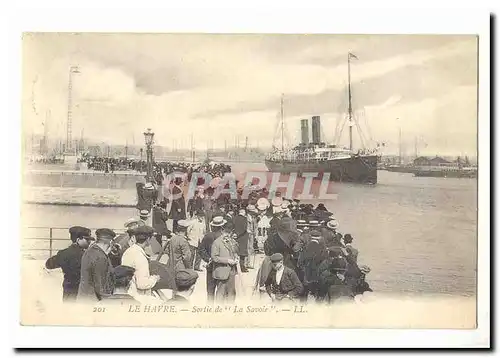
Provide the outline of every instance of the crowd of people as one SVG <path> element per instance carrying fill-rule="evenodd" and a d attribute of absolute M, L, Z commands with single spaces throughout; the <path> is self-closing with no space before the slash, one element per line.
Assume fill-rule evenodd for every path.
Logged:
<path fill-rule="evenodd" d="M 371 268 L 358 264 L 358 251 L 353 244 L 353 235 L 340 233 L 338 223 L 333 214 L 321 203 L 316 206 L 282 198 L 278 191 L 270 201 L 266 188 L 255 188 L 246 199 L 232 199 L 228 196 L 214 197 L 214 188 L 198 187 L 193 198 L 186 202 L 183 194 L 182 181 L 176 181 L 173 189 L 182 195 L 169 203 L 154 196 L 149 202 L 151 211 L 138 205 L 138 217 L 127 220 L 124 224 L 124 233 L 118 234 L 107 228 L 97 229 L 93 238 L 90 229 L 83 227 L 72 227 L 70 231 L 71 245 L 46 261 L 46 269 L 60 268 L 64 271 L 63 301 L 87 300 L 109 302 L 137 301 L 142 302 L 188 301 L 198 281 L 200 272 L 205 272 L 207 302 L 234 302 L 237 295 L 236 280 L 252 270 L 258 270 L 252 296 L 280 301 L 318 302 L 328 304 L 344 300 L 351 301 L 372 290 L 365 279 Z M 169 163 L 166 170 L 179 170 L 177 166 Z M 154 190 L 155 186 L 148 182 L 145 186 Z M 228 167 L 222 166 L 216 170 L 224 171 Z M 171 220 L 173 225 L 166 225 Z"/>
<path fill-rule="evenodd" d="M 176 172 L 186 173 L 190 177 L 193 172 L 203 172 L 208 173 L 213 177 L 223 177 L 225 173 L 230 173 L 232 168 L 228 165 L 223 163 L 215 163 L 208 161 L 201 163 L 171 162 L 169 161 L 155 161 L 153 164 L 153 175 L 157 184 L 160 185 L 163 180 L 163 176 Z M 144 173 L 147 171 L 147 161 L 143 160 L 96 156 L 84 156 L 79 161 L 86 163 L 88 168 L 97 171 L 101 171 L 107 173 L 112 173 L 119 170 L 124 171 L 134 171 Z"/>

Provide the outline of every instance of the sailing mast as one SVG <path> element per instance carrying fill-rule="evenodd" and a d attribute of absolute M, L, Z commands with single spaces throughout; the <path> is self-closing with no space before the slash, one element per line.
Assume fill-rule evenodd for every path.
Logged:
<path fill-rule="evenodd" d="M 349 51 L 348 56 L 348 109 L 349 129 L 349 150 L 353 150 L 352 125 L 352 110 L 351 93 L 351 89 L 350 68 L 350 60 L 352 55 Z"/>
<path fill-rule="evenodd" d="M 284 98 L 284 94 L 282 94 L 281 99 L 280 106 L 281 124 L 281 146 L 282 160 L 284 157 L 284 111 L 283 106 Z"/>

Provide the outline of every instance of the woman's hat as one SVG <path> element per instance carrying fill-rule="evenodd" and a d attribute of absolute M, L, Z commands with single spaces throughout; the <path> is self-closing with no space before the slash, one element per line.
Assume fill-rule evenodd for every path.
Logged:
<path fill-rule="evenodd" d="M 270 207 L 268 206 L 270 205 L 268 200 L 265 198 L 261 198 L 257 200 L 257 209 L 261 211 L 265 210 Z"/>
<path fill-rule="evenodd" d="M 278 207 L 280 207 L 282 205 L 283 201 L 284 200 L 280 197 L 277 197 L 273 198 L 271 202 L 273 206 Z"/>
<path fill-rule="evenodd" d="M 217 216 L 213 218 L 210 224 L 211 226 L 218 227 L 224 226 L 227 222 L 222 216 Z"/>

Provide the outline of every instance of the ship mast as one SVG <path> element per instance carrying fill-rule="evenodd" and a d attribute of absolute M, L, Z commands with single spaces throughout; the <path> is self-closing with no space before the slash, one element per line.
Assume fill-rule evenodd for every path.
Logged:
<path fill-rule="evenodd" d="M 280 106 L 281 124 L 281 146 L 282 158 L 284 158 L 284 115 L 283 102 L 284 94 L 282 94 L 281 99 Z"/>
<path fill-rule="evenodd" d="M 352 110 L 351 93 L 351 89 L 350 68 L 350 60 L 353 55 L 349 52 L 348 55 L 348 109 L 349 129 L 349 150 L 353 151 L 352 125 Z"/>

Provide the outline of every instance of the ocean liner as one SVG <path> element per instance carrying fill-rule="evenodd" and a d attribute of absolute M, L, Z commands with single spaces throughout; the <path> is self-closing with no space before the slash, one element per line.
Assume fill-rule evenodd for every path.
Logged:
<path fill-rule="evenodd" d="M 351 59 L 358 59 L 353 53 L 348 53 L 348 114 L 341 126 L 336 125 L 340 130 L 336 134 L 337 143 L 329 144 L 321 141 L 321 124 L 319 116 L 312 116 L 312 142 L 309 142 L 309 132 L 308 119 L 301 119 L 301 144 L 287 150 L 284 146 L 284 122 L 283 97 L 282 95 L 280 116 L 281 122 L 281 148 L 274 146 L 273 151 L 266 156 L 265 163 L 269 171 L 273 172 L 288 173 L 296 172 L 299 176 L 306 172 L 316 172 L 322 175 L 329 173 L 331 181 L 350 182 L 366 184 L 377 184 L 377 166 L 379 158 L 376 149 L 367 149 L 353 150 L 353 128 L 354 124 L 360 132 L 361 130 L 358 120 L 353 114 L 351 92 L 350 68 Z M 346 122 L 349 127 L 349 149 L 337 145 Z"/>

